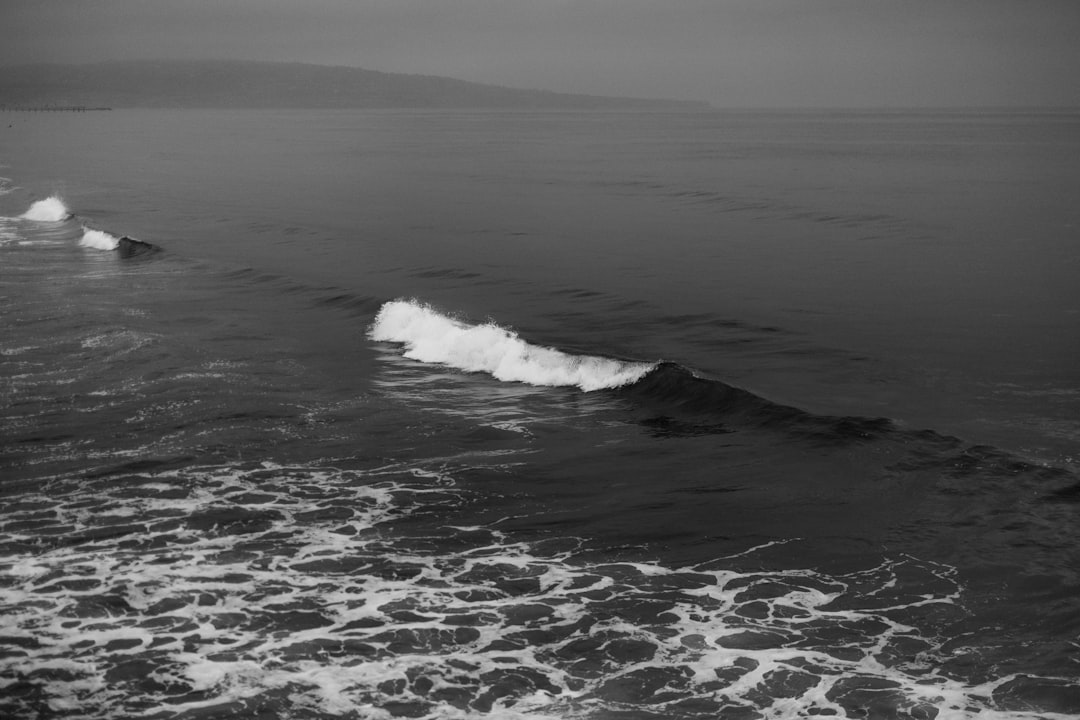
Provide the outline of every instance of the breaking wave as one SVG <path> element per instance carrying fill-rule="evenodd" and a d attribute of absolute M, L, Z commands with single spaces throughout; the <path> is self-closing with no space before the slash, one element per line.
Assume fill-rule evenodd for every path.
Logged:
<path fill-rule="evenodd" d="M 556 349 L 529 344 L 512 331 L 490 322 L 480 325 L 472 325 L 447 316 L 426 305 L 414 301 L 396 300 L 384 304 L 377 315 L 369 333 L 372 340 L 401 343 L 406 347 L 405 357 L 427 363 L 440 363 L 471 372 L 484 372 L 499 380 L 546 386 L 576 386 L 586 391 L 614 388 L 637 382 L 653 368 L 654 364 L 564 353 Z"/>
<path fill-rule="evenodd" d="M 61 222 L 67 219 L 71 214 L 69 210 L 61 198 L 55 195 L 42 200 L 34 202 L 26 212 L 20 217 L 23 219 L 38 222 Z"/>
<path fill-rule="evenodd" d="M 20 239 L 9 224 L 24 220 L 40 223 L 59 223 L 77 216 L 81 221 L 86 219 L 73 213 L 59 196 L 53 195 L 45 199 L 33 202 L 25 212 L 16 218 L 0 218 L 0 245 L 7 244 Z M 159 247 L 126 235 L 118 236 L 83 224 L 82 231 L 78 244 L 83 247 L 105 251 L 115 251 L 123 258 L 157 252 Z M 5 192 L 7 180 L 0 177 L 0 195 Z M 18 244 L 38 244 L 37 240 L 23 240 Z"/>
<path fill-rule="evenodd" d="M 119 244 L 119 238 L 103 231 L 88 228 L 84 228 L 84 233 L 78 244 L 82 246 L 100 250 L 115 250 Z"/>
<path fill-rule="evenodd" d="M 576 386 L 585 391 L 617 390 L 636 403 L 657 410 L 663 416 L 705 416 L 731 426 L 768 428 L 806 437 L 816 442 L 841 443 L 871 440 L 899 432 L 897 426 L 887 418 L 815 415 L 795 407 L 783 405 L 715 379 L 704 377 L 677 363 L 629 361 L 607 357 L 570 354 L 557 349 L 530 344 L 515 333 L 492 322 L 480 325 L 464 323 L 415 300 L 395 300 L 382 305 L 368 335 L 374 340 L 405 344 L 405 357 L 427 363 L 438 363 L 471 372 L 484 372 L 501 381 L 520 382 L 538 386 Z"/>

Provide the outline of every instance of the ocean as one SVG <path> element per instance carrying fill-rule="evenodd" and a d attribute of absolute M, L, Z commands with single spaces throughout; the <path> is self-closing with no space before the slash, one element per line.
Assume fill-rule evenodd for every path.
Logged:
<path fill-rule="evenodd" d="M 1080 114 L 1065 112 L 114 111 L 0 114 L 0 716 L 7 718 L 293 719 L 486 718 L 625 720 L 703 718 L 1080 718 Z"/>

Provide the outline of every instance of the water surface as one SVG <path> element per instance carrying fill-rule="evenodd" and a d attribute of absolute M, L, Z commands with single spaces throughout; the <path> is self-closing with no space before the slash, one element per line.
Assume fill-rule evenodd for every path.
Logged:
<path fill-rule="evenodd" d="M 1080 397 L 1076 223 L 1078 116 L 1065 113 L 614 113 L 117 111 L 79 114 L 9 114 L 0 138 L 4 396 L 0 704 L 13 717 L 485 717 L 1068 717 L 1080 713 L 1076 454 Z M 125 235 L 154 245 L 115 247 Z"/>

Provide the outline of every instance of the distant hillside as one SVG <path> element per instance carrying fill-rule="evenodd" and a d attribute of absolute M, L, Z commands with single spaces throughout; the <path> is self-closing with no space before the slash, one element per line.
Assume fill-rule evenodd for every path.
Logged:
<path fill-rule="evenodd" d="M 441 77 L 389 73 L 353 68 L 304 64 L 227 61 L 146 61 L 67 65 L 46 64 L 0 67 L 0 107 L 80 106 L 122 108 L 141 107 L 174 108 L 542 108 L 593 109 L 706 108 L 706 103 L 588 96 L 494 86 Z"/>

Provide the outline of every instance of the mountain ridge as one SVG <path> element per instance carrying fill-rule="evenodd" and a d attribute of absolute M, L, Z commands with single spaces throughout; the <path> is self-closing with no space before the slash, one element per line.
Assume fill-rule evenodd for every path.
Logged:
<path fill-rule="evenodd" d="M 0 107 L 82 106 L 120 108 L 508 108 L 555 109 L 709 109 L 706 102 L 585 95 L 491 85 L 439 76 L 393 73 L 346 66 L 235 60 L 149 60 L 101 62 L 86 64 L 44 64 L 0 66 Z"/>

